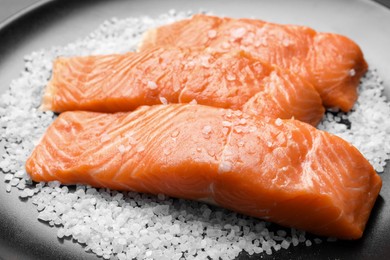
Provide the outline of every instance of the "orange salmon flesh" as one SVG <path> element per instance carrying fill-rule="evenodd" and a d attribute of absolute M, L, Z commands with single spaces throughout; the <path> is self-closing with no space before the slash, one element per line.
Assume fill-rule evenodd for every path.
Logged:
<path fill-rule="evenodd" d="M 174 46 L 179 47 L 202 48 L 220 52 L 229 52 L 235 50 L 243 50 L 264 61 L 288 69 L 311 83 L 318 91 L 326 107 L 336 107 L 348 112 L 352 108 L 357 98 L 357 87 L 368 66 L 358 45 L 346 37 L 337 34 L 317 32 L 308 27 L 292 25 L 282 25 L 259 20 L 226 18 L 198 14 L 189 19 L 180 21 L 150 30 L 145 34 L 139 50 L 145 50 L 149 48 Z"/>
<path fill-rule="evenodd" d="M 134 112 L 109 114 L 80 111 L 62 113 L 49 128 L 26 163 L 26 169 L 35 182 L 59 180 L 63 184 L 88 184 L 92 186 L 157 194 L 162 193 L 173 197 L 210 202 L 241 213 L 271 221 L 284 226 L 299 228 L 316 234 L 347 239 L 357 239 L 361 237 L 373 206 L 381 188 L 381 179 L 370 164 L 356 148 L 338 137 L 296 120 L 266 119 L 261 120 L 238 111 L 198 105 L 173 104 L 147 107 L 141 107 Z"/>
<path fill-rule="evenodd" d="M 187 49 L 157 49 L 146 50 L 141 53 L 132 53 L 82 57 L 61 58 L 55 59 L 52 77 L 46 88 L 41 109 L 59 112 L 74 110 L 83 110 L 101 112 L 119 112 L 131 111 L 142 105 L 155 105 L 163 102 L 174 103 L 189 103 L 194 100 L 200 104 L 224 108 L 239 109 L 249 114 L 261 117 L 268 117 L 288 119 L 293 118 L 315 125 L 319 123 L 325 111 L 318 93 L 310 83 L 291 73 L 274 65 L 263 62 L 242 51 L 222 54 L 205 52 Z"/>

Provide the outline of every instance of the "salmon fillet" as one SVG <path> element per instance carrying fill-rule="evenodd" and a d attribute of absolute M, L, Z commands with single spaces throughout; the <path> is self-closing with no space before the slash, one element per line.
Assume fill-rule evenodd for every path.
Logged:
<path fill-rule="evenodd" d="M 142 105 L 155 105 L 163 102 L 176 103 L 188 103 L 194 100 L 200 104 L 224 108 L 239 109 L 253 115 L 287 119 L 293 117 L 316 126 L 323 117 L 324 110 L 320 96 L 311 84 L 287 71 L 261 61 L 243 52 L 239 52 L 223 54 L 213 53 L 206 53 L 188 49 L 154 49 L 139 53 L 128 53 L 121 55 L 92 56 L 84 57 L 59 58 L 55 60 L 52 77 L 46 88 L 43 99 L 42 109 L 58 112 L 73 110 L 84 110 L 100 112 L 107 112 L 130 111 Z"/>
<path fill-rule="evenodd" d="M 271 221 L 282 225 L 306 230 L 316 234 L 348 239 L 356 239 L 361 237 L 372 208 L 381 188 L 381 179 L 369 163 L 356 148 L 340 138 L 296 120 L 267 119 L 261 120 L 236 111 L 199 105 L 183 104 L 144 106 L 131 113 L 108 114 L 82 111 L 64 112 L 52 124 L 26 163 L 26 169 L 35 182 L 57 180 L 65 184 L 87 183 L 92 186 L 157 194 L 162 193 L 173 197 L 205 201 L 239 212 Z"/>
<path fill-rule="evenodd" d="M 264 61 L 286 68 L 299 75 L 312 84 L 320 94 L 325 107 L 336 107 L 348 112 L 352 108 L 357 98 L 357 87 L 361 77 L 367 71 L 367 64 L 358 45 L 346 37 L 330 33 L 319 33 L 310 28 L 302 26 L 275 24 L 259 20 L 226 18 L 197 14 L 190 19 L 184 20 L 148 31 L 145 35 L 139 49 L 143 50 L 158 46 L 199 47 L 208 48 L 214 51 L 223 52 L 240 49 L 248 52 Z"/>

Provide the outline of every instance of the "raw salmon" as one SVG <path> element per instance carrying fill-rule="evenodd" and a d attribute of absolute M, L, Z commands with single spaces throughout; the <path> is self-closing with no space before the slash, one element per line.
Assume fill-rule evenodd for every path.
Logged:
<path fill-rule="evenodd" d="M 244 50 L 265 61 L 290 70 L 306 79 L 318 90 L 326 107 L 337 107 L 349 112 L 357 98 L 357 87 L 361 77 L 367 71 L 367 64 L 358 45 L 351 40 L 343 36 L 329 33 L 319 33 L 310 28 L 302 26 L 274 24 L 258 20 L 244 19 L 222 18 L 198 14 L 187 20 L 183 20 L 172 24 L 153 29 L 147 32 L 141 45 L 140 50 L 158 46 L 201 47 L 223 52 L 240 49 Z"/>
<path fill-rule="evenodd" d="M 194 100 L 200 104 L 209 105 L 224 108 L 240 109 L 250 114 L 280 118 L 294 118 L 315 125 L 321 120 L 324 112 L 321 99 L 318 93 L 311 84 L 287 71 L 261 61 L 243 52 L 239 52 L 223 54 L 215 53 L 206 53 L 188 49 L 154 49 L 139 53 L 129 53 L 117 55 L 59 58 L 54 62 L 52 78 L 45 91 L 42 108 L 59 112 L 71 110 L 84 110 L 100 112 L 107 112 L 130 111 L 142 105 L 152 105 L 164 102 L 175 103 L 188 103 Z"/>
<path fill-rule="evenodd" d="M 109 114 L 82 111 L 64 112 L 52 124 L 26 163 L 26 169 L 35 182 L 57 180 L 65 184 L 81 183 L 101 187 L 157 194 L 161 193 L 174 197 L 205 201 L 249 215 L 269 220 L 283 225 L 303 229 L 319 235 L 333 236 L 346 239 L 356 239 L 361 237 L 372 208 L 381 188 L 381 179 L 369 163 L 356 148 L 340 138 L 322 131 L 297 120 L 266 119 L 260 120 L 237 111 L 206 106 L 186 104 L 171 104 L 173 105 L 144 106 L 133 112 Z"/>

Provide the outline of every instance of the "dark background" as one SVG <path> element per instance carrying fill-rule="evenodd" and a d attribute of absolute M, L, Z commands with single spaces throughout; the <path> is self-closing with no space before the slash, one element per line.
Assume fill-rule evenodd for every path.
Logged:
<path fill-rule="evenodd" d="M 36 235 L 44 229 L 47 233 L 50 228 L 45 225 L 36 225 L 30 226 L 29 230 L 21 230 L 23 220 L 16 217 L 20 215 L 21 211 L 30 212 L 36 212 L 35 207 L 29 205 L 25 205 L 26 209 L 23 210 L 18 207 L 13 208 L 14 212 L 8 212 L 0 211 L 0 259 L 61 259 L 72 259 L 76 256 L 83 260 L 98 259 L 94 254 L 83 254 L 83 249 L 79 246 L 75 247 L 72 241 L 50 241 L 49 236 L 46 240 Z M 383 241 L 377 245 L 373 245 L 364 239 L 354 243 L 349 243 L 348 241 L 332 244 L 326 244 L 311 248 L 297 247 L 281 254 L 274 254 L 275 259 L 314 259 L 346 259 L 363 259 L 367 257 L 360 249 L 365 247 L 372 252 L 376 249 L 382 249 L 378 251 L 378 255 L 370 255 L 369 259 L 382 259 L 384 248 L 388 248 L 387 251 L 390 252 L 390 245 L 387 245 L 386 234 L 386 230 L 382 230 Z M 40 2 L 40 0 L 0 0 L 0 24 L 10 18 L 15 14 L 30 6 Z M 387 220 L 383 217 L 389 213 L 381 213 L 381 208 L 383 209 L 387 201 L 380 198 L 372 214 L 377 221 L 382 223 Z M 8 48 L 12 44 L 2 41 L 6 38 L 0 37 L 0 53 L 6 53 L 2 48 Z M 370 237 L 370 233 L 374 232 L 375 227 L 368 226 L 366 231 L 368 240 Z M 390 178 L 390 170 L 381 175 L 386 183 Z M 390 0 L 375 0 L 378 2 L 390 8 Z M 256 259 L 245 256 L 241 256 L 240 259 Z M 329 249 L 334 250 L 334 253 L 326 253 Z M 5 60 L 7 57 L 0 55 L 1 59 Z M 9 222 L 2 222 L 1 219 L 7 219 Z M 79 0 L 80 2 L 85 1 L 85 4 L 91 1 Z M 65 13 L 67 8 L 61 7 Z M 383 191 L 387 193 L 388 186 Z M 13 39 L 18 35 L 12 34 Z M 64 3 L 69 0 L 63 0 Z M 375 232 L 381 232 L 379 229 Z M 352 4 L 354 0 L 350 0 Z M 62 14 L 58 10 L 57 13 Z M 12 75 L 11 78 L 16 77 Z"/>
<path fill-rule="evenodd" d="M 40 2 L 40 0 L 0 0 L 0 23 L 9 18 L 14 14 L 25 8 L 38 2 Z M 380 3 L 390 8 L 390 0 L 375 0 L 375 1 Z"/>

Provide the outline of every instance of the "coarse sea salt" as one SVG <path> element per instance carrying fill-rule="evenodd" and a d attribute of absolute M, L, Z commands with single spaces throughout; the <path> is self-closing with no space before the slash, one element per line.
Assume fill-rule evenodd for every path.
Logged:
<path fill-rule="evenodd" d="M 33 184 L 24 171 L 24 165 L 26 160 L 46 129 L 57 116 L 51 112 L 43 112 L 36 109 L 40 104 L 43 89 L 51 75 L 52 60 L 58 56 L 90 55 L 116 53 L 135 51 L 144 31 L 151 28 L 189 17 L 190 12 L 177 12 L 173 10 L 154 19 L 147 17 L 136 17 L 124 19 L 111 19 L 106 21 L 96 30 L 86 37 L 62 47 L 55 47 L 45 50 L 36 51 L 25 57 L 25 68 L 19 77 L 12 82 L 9 90 L 5 92 L 0 100 L 0 148 L 1 156 L 0 167 L 5 174 L 6 191 L 18 192 L 20 197 L 25 198 L 30 197 L 30 201 L 35 204 L 38 212 L 37 218 L 48 223 L 57 229 L 57 236 L 61 239 L 70 237 L 85 245 L 85 250 L 107 259 L 115 256 L 119 259 L 182 259 L 204 259 L 209 258 L 234 259 L 243 251 L 252 254 L 270 255 L 279 250 L 286 250 L 293 246 L 318 244 L 323 242 L 318 237 L 307 241 L 305 232 L 293 229 L 280 229 L 267 222 L 199 202 L 170 198 L 162 194 L 155 196 L 131 192 L 120 192 L 80 185 L 73 188 L 62 186 L 57 182 Z M 374 166 L 377 171 L 383 171 L 390 154 L 390 122 L 387 117 L 390 113 L 390 107 L 383 93 L 383 85 L 375 70 L 370 70 L 362 80 L 359 89 L 359 99 L 351 112 L 328 111 L 320 125 L 320 129 L 334 133 L 349 141 L 361 150 Z M 143 146 L 128 133 L 129 145 L 137 145 L 137 152 L 143 152 Z M 245 32 L 242 27 L 231 33 L 236 37 L 242 37 Z M 232 165 L 227 162 L 221 165 L 221 171 L 228 171 Z M 223 121 L 223 131 L 228 132 L 231 122 Z M 148 87 L 153 89 L 158 86 L 153 82 L 148 82 Z M 201 130 L 206 134 L 211 133 L 211 126 Z M 227 110 L 226 118 L 232 117 L 232 111 Z M 168 104 L 167 99 L 160 97 L 161 103 Z M 222 46 L 227 49 L 230 44 L 226 41 Z M 208 37 L 215 37 L 213 32 L 208 31 Z M 334 238 L 327 238 L 326 242 L 334 242 Z M 124 151 L 124 147 L 119 146 L 118 151 Z M 241 112 L 234 112 L 236 116 L 241 116 Z M 103 135 L 101 142 L 108 141 Z M 252 126 L 248 131 L 257 131 Z M 207 152 L 214 157 L 214 151 Z M 209 66 L 208 59 L 203 65 Z M 350 77 L 355 73 L 350 70 Z"/>
<path fill-rule="evenodd" d="M 208 33 L 208 37 L 211 38 L 211 39 L 216 37 L 217 35 L 217 31 L 215 30 L 209 30 Z"/>
<path fill-rule="evenodd" d="M 212 126 L 209 125 L 205 125 L 202 129 L 202 133 L 206 135 L 210 134 L 212 130 Z"/>
<path fill-rule="evenodd" d="M 157 84 L 153 81 L 148 81 L 147 84 L 148 87 L 153 90 L 156 89 L 157 89 Z"/>
<path fill-rule="evenodd" d="M 166 98 L 161 96 L 159 98 L 160 102 L 164 105 L 168 105 L 168 102 Z"/>

